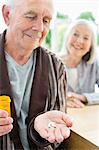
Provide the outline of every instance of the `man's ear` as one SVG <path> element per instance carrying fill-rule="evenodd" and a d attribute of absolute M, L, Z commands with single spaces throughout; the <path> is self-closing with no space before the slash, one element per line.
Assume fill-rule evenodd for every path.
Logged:
<path fill-rule="evenodd" d="M 10 10 L 9 6 L 3 5 L 2 10 L 2 14 L 6 25 L 8 26 L 9 24 L 10 19 L 9 18 L 10 14 Z"/>

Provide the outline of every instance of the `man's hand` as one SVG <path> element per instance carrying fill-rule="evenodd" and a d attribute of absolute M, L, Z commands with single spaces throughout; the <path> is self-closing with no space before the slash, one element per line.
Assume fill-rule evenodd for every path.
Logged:
<path fill-rule="evenodd" d="M 11 131 L 13 127 L 12 122 L 13 124 L 13 119 L 10 117 L 8 117 L 8 112 L 7 112 L 4 110 L 0 110 L 0 136 L 7 134 Z"/>
<path fill-rule="evenodd" d="M 51 143 L 54 143 L 56 140 L 58 143 L 62 142 L 62 141 L 70 136 L 70 127 L 72 126 L 72 122 L 68 115 L 60 111 L 54 110 L 53 111 L 49 111 L 36 117 L 34 122 L 34 126 L 35 130 L 39 133 L 41 137 L 46 139 L 47 140 Z"/>
<path fill-rule="evenodd" d="M 67 105 L 68 107 L 72 107 L 73 109 L 73 107 L 77 108 L 81 108 L 85 106 L 84 102 L 85 104 L 87 101 L 86 97 L 82 95 L 72 92 L 68 92 L 67 97 Z"/>

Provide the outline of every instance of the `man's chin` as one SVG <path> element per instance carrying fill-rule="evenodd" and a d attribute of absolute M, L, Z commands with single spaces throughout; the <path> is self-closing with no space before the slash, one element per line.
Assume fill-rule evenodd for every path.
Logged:
<path fill-rule="evenodd" d="M 37 44 L 33 44 L 33 49 L 35 49 L 39 47 L 41 45 Z"/>

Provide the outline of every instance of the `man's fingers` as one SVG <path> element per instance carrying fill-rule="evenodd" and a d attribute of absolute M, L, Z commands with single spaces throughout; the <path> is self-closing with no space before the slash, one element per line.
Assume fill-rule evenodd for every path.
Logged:
<path fill-rule="evenodd" d="M 10 131 L 11 133 L 12 128 L 11 131 L 9 128 L 9 130 L 2 132 L 0 132 L 0 136 L 2 136 L 8 134 Z"/>
<path fill-rule="evenodd" d="M 0 125 L 3 125 L 1 126 L 11 124 L 13 123 L 13 119 L 10 117 L 6 118 L 0 118 Z"/>
<path fill-rule="evenodd" d="M 57 125 L 56 129 L 55 130 L 55 138 L 58 143 L 62 142 L 64 139 L 64 138 L 61 132 L 60 128 L 61 127 Z"/>
<path fill-rule="evenodd" d="M 72 117 L 71 117 L 67 114 L 63 113 L 62 118 L 62 119 L 67 127 L 72 127 L 73 123 L 73 121 Z"/>
<path fill-rule="evenodd" d="M 57 128 L 52 127 L 50 128 L 48 128 L 48 136 L 47 140 L 51 143 L 54 143 L 55 141 L 55 129 Z"/>
<path fill-rule="evenodd" d="M 13 124 L 13 119 L 10 117 L 8 117 L 8 112 L 7 112 L 4 110 L 0 110 L 0 136 L 4 135 L 8 133 L 12 130 L 13 127 L 12 122 Z"/>
<path fill-rule="evenodd" d="M 70 129 L 64 126 L 64 127 L 61 128 L 61 133 L 65 140 L 66 139 L 70 136 Z"/>
<path fill-rule="evenodd" d="M 47 139 L 49 135 L 48 136 L 48 132 L 47 129 L 40 129 L 38 132 L 42 138 L 43 138 Z"/>
<path fill-rule="evenodd" d="M 2 126 L 0 128 L 0 136 L 4 135 L 8 133 L 12 130 L 13 126 L 12 124 L 8 125 Z"/>
<path fill-rule="evenodd" d="M 48 132 L 49 136 L 47 140 L 51 143 L 54 143 L 55 141 L 59 143 L 63 142 L 62 141 L 70 136 L 70 129 L 69 128 L 64 125 L 66 124 L 56 124 L 56 128 L 53 127 L 49 128 Z"/>
<path fill-rule="evenodd" d="M 4 110 L 0 110 L 0 118 L 3 118 L 8 117 L 8 112 Z"/>

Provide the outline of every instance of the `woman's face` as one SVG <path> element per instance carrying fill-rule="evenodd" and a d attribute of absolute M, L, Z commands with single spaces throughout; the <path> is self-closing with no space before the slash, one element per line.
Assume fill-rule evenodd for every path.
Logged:
<path fill-rule="evenodd" d="M 90 51 L 91 43 L 92 39 L 92 35 L 91 31 L 87 25 L 77 25 L 72 31 L 72 32 L 68 39 L 67 44 L 67 48 L 69 52 L 69 54 L 75 56 L 73 55 L 77 56 L 82 57 L 89 51 Z"/>

